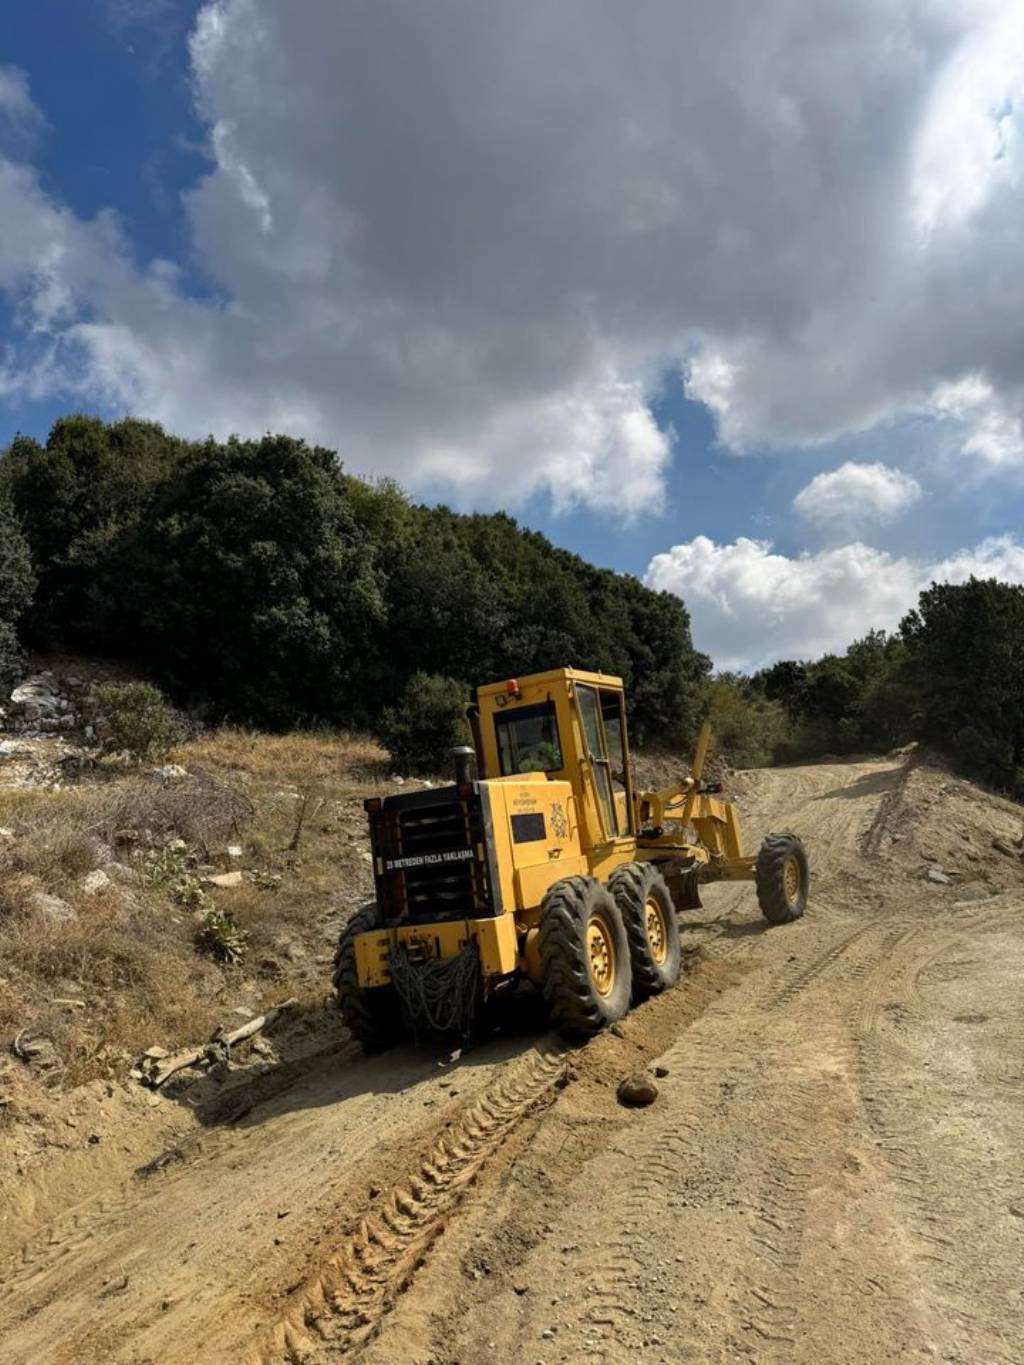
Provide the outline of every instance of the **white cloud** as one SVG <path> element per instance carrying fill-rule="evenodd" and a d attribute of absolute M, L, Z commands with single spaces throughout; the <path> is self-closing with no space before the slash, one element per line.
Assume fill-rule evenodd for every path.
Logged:
<path fill-rule="evenodd" d="M 802 516 L 818 525 L 849 529 L 868 523 L 888 523 L 902 515 L 918 502 L 922 495 L 921 485 L 912 477 L 879 462 L 866 463 L 847 462 L 835 470 L 817 475 L 794 497 L 793 506 Z"/>
<path fill-rule="evenodd" d="M 23 151 L 32 144 L 45 125 L 45 121 L 32 99 L 27 75 L 19 68 L 9 65 L 0 64 L 0 151 L 8 143 L 12 151 Z"/>
<path fill-rule="evenodd" d="M 653 557 L 645 578 L 650 586 L 681 595 L 691 612 L 695 645 L 710 654 L 719 669 L 750 669 L 783 658 L 812 658 L 841 649 L 873 628 L 893 629 L 931 581 L 965 582 L 972 574 L 1024 584 L 1024 546 L 1009 536 L 991 537 L 936 564 L 893 555 L 858 542 L 817 553 L 791 557 L 775 553 L 770 542 L 744 538 L 721 546 L 702 536 Z"/>
<path fill-rule="evenodd" d="M 533 495 L 625 516 L 662 507 L 669 441 L 650 415 L 649 400 L 664 366 L 687 363 L 689 392 L 711 406 L 730 447 L 814 442 L 913 412 L 964 425 L 963 448 L 983 465 L 1020 461 L 1024 284 L 1019 228 L 1022 199 L 1017 0 L 825 0 L 813 9 L 792 0 L 754 9 L 740 0 L 653 0 L 641 8 L 582 0 L 340 6 L 334 0 L 210 0 L 198 11 L 190 47 L 196 108 L 208 131 L 209 169 L 185 197 L 193 254 L 211 285 L 209 300 L 186 298 L 168 263 L 140 264 L 109 216 L 85 223 L 43 193 L 30 166 L 0 161 L 0 280 L 26 329 L 3 384 L 151 414 L 186 435 L 288 427 L 337 448 L 354 469 L 395 474 L 415 489 L 465 501 L 513 504 Z M 163 14 L 155 0 L 108 0 L 115 19 Z M 24 108 L 28 88 L 8 77 L 6 103 Z M 984 404 L 965 403 L 963 384 L 984 386 Z"/>
<path fill-rule="evenodd" d="M 939 385 L 932 394 L 932 406 L 937 415 L 953 417 L 961 424 L 963 435 L 962 453 L 977 456 L 988 466 L 1016 465 L 1024 461 L 1024 424 L 1022 413 L 1001 397 L 982 375 L 966 375 L 959 382 Z"/>

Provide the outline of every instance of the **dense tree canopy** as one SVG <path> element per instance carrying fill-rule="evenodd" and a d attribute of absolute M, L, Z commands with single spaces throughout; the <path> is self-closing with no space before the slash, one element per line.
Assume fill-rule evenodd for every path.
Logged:
<path fill-rule="evenodd" d="M 180 701 L 216 715 L 281 727 L 316 722 L 376 724 L 417 673 L 452 681 L 465 694 L 476 683 L 568 664 L 623 675 L 628 689 L 635 734 L 686 744 L 703 710 L 709 661 L 692 647 L 687 612 L 677 597 L 645 588 L 636 579 L 593 567 L 502 515 L 468 515 L 412 504 L 396 486 L 347 477 L 333 453 L 281 435 L 246 441 L 188 443 L 169 436 L 155 424 L 74 416 L 57 421 L 45 446 L 19 436 L 5 453 L 0 467 L 39 570 L 40 586 L 25 622 L 26 639 L 38 646 L 58 644 L 135 658 Z"/>
<path fill-rule="evenodd" d="M 755 763 L 884 749 L 921 737 L 943 749 L 965 771 L 1024 796 L 1024 589 L 993 581 L 932 585 L 893 635 L 879 631 L 815 662 L 784 660 L 748 678 L 724 674 L 709 688 L 709 662 L 691 643 L 688 614 L 678 598 L 579 559 L 502 514 L 470 515 L 413 504 L 395 484 L 348 477 L 333 453 L 284 436 L 185 443 L 151 423 L 70 416 L 56 422 L 45 445 L 20 436 L 0 456 L 0 682 L 16 669 L 17 634 L 35 647 L 62 646 L 130 658 L 168 689 L 174 699 L 211 716 L 279 727 L 318 723 L 371 725 L 396 737 L 412 695 L 418 708 L 406 747 L 447 729 L 436 717 L 478 683 L 569 664 L 624 677 L 634 740 L 686 745 L 709 706 L 723 747 L 737 762 Z"/>
<path fill-rule="evenodd" d="M 31 601 L 35 583 L 28 543 L 22 532 L 13 506 L 5 488 L 0 483 L 0 686 L 9 687 L 13 681 L 22 660 L 17 635 L 17 624 Z"/>
<path fill-rule="evenodd" d="M 900 627 L 907 646 L 907 670 L 919 707 L 918 729 L 925 738 L 949 750 L 961 768 L 1024 796 L 1024 587 L 974 578 L 964 585 L 934 584 L 921 595 L 918 608 L 907 616 Z"/>

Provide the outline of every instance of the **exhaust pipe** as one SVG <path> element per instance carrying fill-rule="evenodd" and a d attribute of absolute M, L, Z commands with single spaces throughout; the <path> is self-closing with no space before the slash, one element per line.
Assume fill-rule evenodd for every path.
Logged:
<path fill-rule="evenodd" d="M 475 750 L 469 746 L 458 746 L 450 749 L 450 755 L 453 761 L 456 785 L 460 786 L 473 784 L 477 779 L 477 762 Z"/>

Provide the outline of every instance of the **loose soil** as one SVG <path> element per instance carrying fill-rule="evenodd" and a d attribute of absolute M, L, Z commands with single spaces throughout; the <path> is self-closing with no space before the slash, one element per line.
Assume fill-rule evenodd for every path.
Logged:
<path fill-rule="evenodd" d="M 277 1064 L 183 1082 L 163 1098 L 98 1080 L 64 1100 L 77 1139 L 47 1163 L 0 1170 L 0 1359 L 22 1362 L 337 1361 L 470 1365 L 480 1362 L 871 1362 L 934 1359 L 977 1365 L 1024 1360 L 1024 993 L 1024 867 L 1013 852 L 1021 811 L 904 754 L 885 759 L 743 773 L 734 783 L 751 845 L 769 830 L 796 829 L 808 845 L 814 878 L 807 917 L 790 927 L 766 928 L 748 885 L 715 886 L 684 920 L 688 970 L 681 985 L 584 1047 L 568 1046 L 547 1030 L 534 998 L 526 993 L 485 1038 L 455 1054 L 438 1044 L 363 1059 L 329 1012 L 308 1012 L 277 1043 Z M 619 1079 L 646 1066 L 661 1069 L 653 1106 L 629 1111 L 615 1101 Z"/>

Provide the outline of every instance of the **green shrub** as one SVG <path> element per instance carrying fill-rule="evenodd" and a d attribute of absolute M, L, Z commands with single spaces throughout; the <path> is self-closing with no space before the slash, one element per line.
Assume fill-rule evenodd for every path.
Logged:
<path fill-rule="evenodd" d="M 151 854 L 146 858 L 144 865 L 144 876 L 148 885 L 156 889 L 165 891 L 180 908 L 191 911 L 198 911 L 206 908 L 207 896 L 194 872 L 189 866 L 189 862 L 183 841 L 178 840 Z"/>
<path fill-rule="evenodd" d="M 780 702 L 764 697 L 744 679 L 734 674 L 720 674 L 708 685 L 709 712 L 715 748 L 733 766 L 743 768 L 769 766 L 775 759 L 778 751 L 787 741 L 789 726 L 784 709 Z"/>
<path fill-rule="evenodd" d="M 247 933 L 234 922 L 229 912 L 213 909 L 206 913 L 195 934 L 196 949 L 208 954 L 218 961 L 230 965 L 235 965 L 242 960 L 247 942 Z"/>
<path fill-rule="evenodd" d="M 434 774 L 447 771 L 450 767 L 449 752 L 452 747 L 469 743 L 470 737 L 465 715 L 467 690 L 463 684 L 445 676 L 415 673 L 407 684 L 398 705 L 386 709 L 377 730 L 398 771 L 416 774 Z"/>
<path fill-rule="evenodd" d="M 98 705 L 109 732 L 105 745 L 112 752 L 126 752 L 137 761 L 156 761 L 165 758 L 170 748 L 183 737 L 183 726 L 180 718 L 158 689 L 149 683 L 139 681 L 105 685 L 97 690 Z"/>
<path fill-rule="evenodd" d="M 5 488 L 0 486 L 0 688 L 5 695 L 16 682 L 25 665 L 16 631 L 17 624 L 30 603 L 35 586 L 35 580 L 28 546 Z"/>
<path fill-rule="evenodd" d="M 0 692 L 4 698 L 16 684 L 24 669 L 24 657 L 13 625 L 6 621 L 0 620 Z"/>

